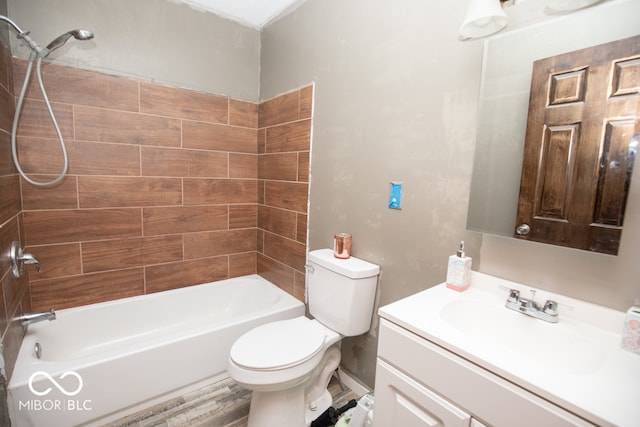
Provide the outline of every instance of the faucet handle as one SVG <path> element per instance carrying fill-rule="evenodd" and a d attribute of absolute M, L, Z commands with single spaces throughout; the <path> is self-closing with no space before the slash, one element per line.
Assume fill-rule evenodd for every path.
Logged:
<path fill-rule="evenodd" d="M 23 253 L 21 257 L 17 259 L 20 261 L 24 264 L 31 264 L 35 265 L 35 268 L 37 272 L 41 272 L 41 266 L 38 260 L 31 254 L 27 253 Z"/>
<path fill-rule="evenodd" d="M 507 301 L 510 302 L 515 303 L 519 301 L 519 291 L 515 289 L 509 289 L 509 295 Z"/>
<path fill-rule="evenodd" d="M 40 263 L 32 254 L 28 253 L 24 253 L 21 247 L 19 242 L 13 241 L 10 246 L 9 253 L 9 257 L 11 264 L 12 273 L 15 278 L 19 278 L 21 276 L 24 264 L 34 264 L 37 272 L 40 272 Z"/>
<path fill-rule="evenodd" d="M 558 314 L 557 307 L 558 309 L 558 303 L 555 301 L 551 300 L 547 300 L 544 305 L 542 311 L 546 314 L 550 315 L 555 316 Z"/>

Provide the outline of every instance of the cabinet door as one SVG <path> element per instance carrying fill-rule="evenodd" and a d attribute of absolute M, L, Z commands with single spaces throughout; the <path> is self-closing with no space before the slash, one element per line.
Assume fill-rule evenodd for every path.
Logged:
<path fill-rule="evenodd" d="M 375 391 L 375 405 L 373 421 L 373 427 L 393 427 L 397 426 L 426 427 L 469 427 L 471 419 L 470 415 L 464 412 L 446 400 L 378 358 L 377 365 Z"/>

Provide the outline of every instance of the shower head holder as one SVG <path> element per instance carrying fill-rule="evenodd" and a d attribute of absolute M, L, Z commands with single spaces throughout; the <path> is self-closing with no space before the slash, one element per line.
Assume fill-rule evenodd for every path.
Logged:
<path fill-rule="evenodd" d="M 32 50 L 36 55 L 37 56 L 41 56 L 43 57 L 47 55 L 47 54 L 46 50 L 39 46 L 34 40 L 29 37 L 30 31 L 25 31 L 27 32 L 21 32 L 17 34 L 17 38 L 25 41 Z"/>

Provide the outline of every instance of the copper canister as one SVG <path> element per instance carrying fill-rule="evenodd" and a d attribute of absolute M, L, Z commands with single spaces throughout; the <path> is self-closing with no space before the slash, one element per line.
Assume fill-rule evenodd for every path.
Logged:
<path fill-rule="evenodd" d="M 347 259 L 351 256 L 352 237 L 350 234 L 344 233 L 338 233 L 334 235 L 334 257 L 342 259 Z"/>

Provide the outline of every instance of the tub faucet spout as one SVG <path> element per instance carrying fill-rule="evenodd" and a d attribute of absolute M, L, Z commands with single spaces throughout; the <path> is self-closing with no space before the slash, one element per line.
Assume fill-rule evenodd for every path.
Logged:
<path fill-rule="evenodd" d="M 27 326 L 30 324 L 40 322 L 46 320 L 52 321 L 56 319 L 56 314 L 53 308 L 48 311 L 31 313 L 22 313 L 17 316 L 16 320 L 19 320 L 22 325 Z"/>

